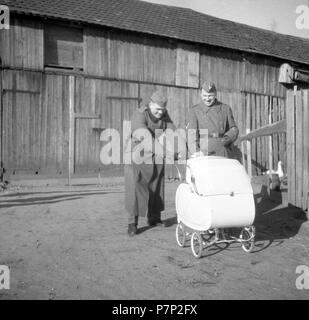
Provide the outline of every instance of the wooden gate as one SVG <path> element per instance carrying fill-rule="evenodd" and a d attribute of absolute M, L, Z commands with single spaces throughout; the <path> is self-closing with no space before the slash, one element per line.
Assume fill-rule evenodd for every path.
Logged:
<path fill-rule="evenodd" d="M 2 98 L 1 111 L 1 139 L 2 143 L 1 148 L 1 161 L 7 175 L 31 174 L 35 175 L 44 174 L 62 175 L 67 169 L 67 162 L 64 160 L 67 158 L 68 126 L 68 112 L 66 107 L 68 100 L 67 94 L 68 84 L 68 77 L 57 75 L 43 75 L 36 72 L 4 70 L 2 72 L 3 77 L 1 94 Z"/>
<path fill-rule="evenodd" d="M 309 163 L 309 90 L 302 90 L 296 91 L 288 91 L 287 96 L 287 149 L 288 171 L 288 198 L 290 203 L 305 210 L 308 208 L 308 195 L 309 187 L 308 188 Z"/>

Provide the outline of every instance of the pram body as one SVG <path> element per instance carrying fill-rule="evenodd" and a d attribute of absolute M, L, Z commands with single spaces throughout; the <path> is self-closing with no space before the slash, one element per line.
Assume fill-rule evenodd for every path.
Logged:
<path fill-rule="evenodd" d="M 179 245 L 183 247 L 187 236 L 191 234 L 191 246 L 194 256 L 200 257 L 203 248 L 219 242 L 230 242 L 237 241 L 242 243 L 242 246 L 245 251 L 251 251 L 254 243 L 255 230 L 252 225 L 255 217 L 255 206 L 252 187 L 249 176 L 247 174 L 244 167 L 236 160 L 222 157 L 208 156 L 204 156 L 187 160 L 186 183 L 182 183 L 178 186 L 175 199 L 178 224 L 176 231 L 176 240 Z M 242 228 L 239 238 L 233 237 L 227 238 L 223 230 L 228 228 Z M 213 236 L 215 240 L 208 239 Z M 207 240 L 204 238 L 208 236 Z"/>

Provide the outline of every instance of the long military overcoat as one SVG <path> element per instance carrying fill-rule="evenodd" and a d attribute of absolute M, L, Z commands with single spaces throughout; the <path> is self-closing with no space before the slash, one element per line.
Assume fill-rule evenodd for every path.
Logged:
<path fill-rule="evenodd" d="M 236 125 L 231 108 L 227 105 L 216 100 L 214 104 L 209 107 L 202 101 L 198 104 L 189 109 L 188 135 L 188 147 L 190 152 L 193 153 L 196 151 L 203 151 L 204 154 L 222 156 L 231 158 L 233 156 L 232 145 L 227 146 L 225 147 L 222 142 L 222 139 L 226 134 L 230 139 L 232 143 L 237 139 L 239 131 Z M 199 144 L 205 137 L 200 136 L 200 129 L 208 129 L 208 144 Z M 194 130 L 189 130 L 190 129 L 196 129 Z"/>
<path fill-rule="evenodd" d="M 154 118 L 147 106 L 137 110 L 134 114 L 131 121 L 132 131 L 131 138 L 127 144 L 125 152 L 131 153 L 132 157 L 132 164 L 125 164 L 125 207 L 130 216 L 144 216 L 148 213 L 148 220 L 156 220 L 160 219 L 160 214 L 164 209 L 164 164 L 162 160 L 164 156 L 162 150 L 155 155 L 154 150 L 155 143 L 158 144 L 157 136 L 163 132 L 155 129 L 167 130 L 167 128 L 176 129 L 167 112 L 160 120 Z M 142 140 L 133 133 L 138 129 L 145 129 L 150 132 L 153 145 L 143 150 L 143 157 L 152 160 L 147 163 L 136 164 L 134 161 L 138 156 L 140 152 L 137 147 Z"/>

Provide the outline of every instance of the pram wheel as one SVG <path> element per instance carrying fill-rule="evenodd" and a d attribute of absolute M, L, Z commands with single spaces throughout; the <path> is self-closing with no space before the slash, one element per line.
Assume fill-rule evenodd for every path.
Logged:
<path fill-rule="evenodd" d="M 183 225 L 181 224 L 183 223 L 178 223 L 178 224 L 176 228 L 176 239 L 177 243 L 180 247 L 184 247 L 185 246 L 186 236 L 185 230 Z"/>
<path fill-rule="evenodd" d="M 252 225 L 252 227 L 246 227 L 241 230 L 240 236 L 242 247 L 242 249 L 246 252 L 252 252 L 254 245 L 255 229 Z"/>
<path fill-rule="evenodd" d="M 196 232 L 194 232 L 191 237 L 191 247 L 193 254 L 196 258 L 200 258 L 202 253 L 203 247 L 203 243 L 202 238 L 200 233 Z"/>

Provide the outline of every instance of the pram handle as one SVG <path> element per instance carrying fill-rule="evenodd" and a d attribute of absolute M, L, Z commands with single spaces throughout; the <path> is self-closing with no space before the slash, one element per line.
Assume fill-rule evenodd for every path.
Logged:
<path fill-rule="evenodd" d="M 191 187 L 191 191 L 197 194 L 198 195 L 202 195 L 198 192 L 195 181 L 195 176 L 193 174 L 191 167 L 188 165 L 186 165 L 186 169 L 189 169 L 191 178 L 191 185 L 190 183 Z M 181 181 L 183 181 L 183 178 L 181 173 L 176 163 L 175 162 L 175 166 L 177 170 L 179 179 Z"/>
<path fill-rule="evenodd" d="M 193 192 L 197 194 L 198 195 L 202 195 L 198 192 L 195 181 L 195 176 L 194 176 L 191 168 L 188 164 L 186 167 L 188 170 L 189 168 L 191 179 L 190 178 L 191 182 L 190 180 L 191 184 L 192 189 L 193 187 Z"/>

